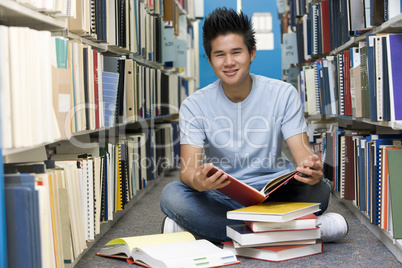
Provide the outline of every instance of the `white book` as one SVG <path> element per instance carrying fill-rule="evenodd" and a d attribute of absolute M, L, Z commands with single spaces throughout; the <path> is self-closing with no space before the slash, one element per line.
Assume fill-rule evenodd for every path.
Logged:
<path fill-rule="evenodd" d="M 94 235 L 96 235 L 100 233 L 100 223 L 101 213 L 102 207 L 101 209 L 102 189 L 102 161 L 100 157 L 93 157 L 93 174 L 94 188 L 93 186 L 94 196 L 93 208 L 94 214 Z"/>
<path fill-rule="evenodd" d="M 386 34 L 387 41 L 388 61 L 389 85 L 390 101 L 391 121 L 395 122 L 396 120 L 398 123 L 402 122 L 402 113 L 400 92 L 401 92 L 400 74 L 401 58 L 400 53 L 400 49 L 402 41 L 402 35 L 396 34 Z"/>
<path fill-rule="evenodd" d="M 387 9 L 388 15 L 388 20 L 389 20 L 401 14 L 401 1 L 399 0 L 388 0 L 388 11 Z"/>
<path fill-rule="evenodd" d="M 82 207 L 81 187 L 80 183 L 82 180 L 81 171 L 77 167 L 77 161 L 56 161 L 56 166 L 63 168 L 66 172 L 66 177 L 65 179 L 66 187 L 68 190 L 68 194 L 70 202 L 70 215 L 71 229 L 73 249 L 73 253 L 72 259 L 77 258 L 82 251 L 86 248 L 85 234 L 84 230 L 85 222 Z"/>
<path fill-rule="evenodd" d="M 228 243 L 224 243 L 223 249 L 229 250 L 238 256 L 252 258 L 274 262 L 278 262 L 312 255 L 319 254 L 323 252 L 323 242 L 317 242 L 313 244 L 299 245 L 273 246 L 263 247 L 255 247 L 235 248 L 232 244 Z"/>
<path fill-rule="evenodd" d="M 305 70 L 305 81 L 306 85 L 307 103 L 307 110 L 309 115 L 313 115 L 317 114 L 316 105 L 316 100 L 315 91 L 316 91 L 315 87 L 314 68 L 310 68 Z"/>
<path fill-rule="evenodd" d="M 383 121 L 383 60 L 382 55 L 383 51 L 382 42 L 382 37 L 380 36 L 376 36 L 375 39 L 375 65 L 376 87 L 376 105 L 377 121 Z"/>
<path fill-rule="evenodd" d="M 95 66 L 94 65 L 94 59 L 92 47 L 88 46 L 88 64 L 87 68 L 88 76 L 88 87 L 89 103 L 85 104 L 89 106 L 89 118 L 90 122 L 86 122 L 89 123 L 89 129 L 91 130 L 95 130 L 96 123 L 95 108 L 95 101 L 94 70 Z"/>
<path fill-rule="evenodd" d="M 2 148 L 11 148 L 13 145 L 12 122 L 11 92 L 10 75 L 10 65 L 9 44 L 9 28 L 0 24 L 0 92 L 1 110 L 1 114 Z"/>
<path fill-rule="evenodd" d="M 340 139 L 340 155 L 340 168 L 339 183 L 339 187 L 340 197 L 343 198 L 344 198 L 345 192 L 345 153 L 345 136 L 341 136 Z"/>
<path fill-rule="evenodd" d="M 106 10 L 106 15 L 107 39 L 108 45 L 113 46 L 117 45 L 116 44 L 116 1 L 107 1 Z"/>
<path fill-rule="evenodd" d="M 116 176 L 115 175 L 114 154 L 114 148 L 113 144 L 108 143 L 108 155 L 107 172 L 107 176 L 108 186 L 107 190 L 108 194 L 108 220 L 113 220 L 113 212 L 115 211 L 114 207 L 115 193 L 114 191 L 115 187 L 115 180 Z"/>
<path fill-rule="evenodd" d="M 26 74 L 25 79 L 29 85 L 29 89 L 25 93 L 29 100 L 26 107 L 29 111 L 28 117 L 31 125 L 26 125 L 27 128 L 32 130 L 32 143 L 35 144 L 39 144 L 43 142 L 52 140 L 48 134 L 48 119 L 50 115 L 46 114 L 47 110 L 46 103 L 48 96 L 44 95 L 48 93 L 46 88 L 45 73 L 48 69 L 44 66 L 50 58 L 44 53 L 48 54 L 51 53 L 45 43 L 47 40 L 47 36 L 41 32 L 35 31 L 29 31 L 29 46 L 27 43 L 26 48 L 30 56 L 30 59 L 27 63 L 28 67 L 30 70 L 28 74 Z M 33 126 L 36 130 L 33 131 Z M 55 42 L 53 39 L 53 45 Z M 53 91 L 51 95 L 52 98 Z"/>
<path fill-rule="evenodd" d="M 83 180 L 82 180 L 84 184 L 83 193 L 84 200 L 83 201 L 84 206 L 85 222 L 85 228 L 86 232 L 85 236 L 87 241 L 93 241 L 95 236 L 94 227 L 95 226 L 94 219 L 94 184 L 93 163 L 93 159 L 84 159 L 82 161 L 83 165 L 82 170 Z"/>
<path fill-rule="evenodd" d="M 39 212 L 40 231 L 41 245 L 41 255 L 42 263 L 43 267 L 56 267 L 55 257 L 53 253 L 55 247 L 53 234 L 51 210 L 50 205 L 49 187 L 48 174 L 36 174 L 35 179 L 42 184 L 36 184 L 35 188 L 38 192 Z"/>

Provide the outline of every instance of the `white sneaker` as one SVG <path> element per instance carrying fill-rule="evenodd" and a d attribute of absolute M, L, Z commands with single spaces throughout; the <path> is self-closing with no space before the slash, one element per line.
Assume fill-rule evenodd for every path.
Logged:
<path fill-rule="evenodd" d="M 344 238 L 347 234 L 349 230 L 347 221 L 343 216 L 337 213 L 329 212 L 317 217 L 316 225 L 320 228 L 321 236 L 321 240 L 324 242 L 333 242 L 338 241 Z"/>
<path fill-rule="evenodd" d="M 167 216 L 166 216 L 162 224 L 162 228 L 161 232 L 164 233 L 169 233 L 182 232 L 187 231 L 180 226 L 174 221 Z"/>

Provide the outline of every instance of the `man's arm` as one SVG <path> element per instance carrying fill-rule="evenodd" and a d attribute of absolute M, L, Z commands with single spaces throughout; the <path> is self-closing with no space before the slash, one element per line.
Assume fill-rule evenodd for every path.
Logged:
<path fill-rule="evenodd" d="M 202 161 L 202 153 L 203 149 L 197 146 L 184 144 L 186 145 L 181 145 L 181 171 L 180 175 L 181 181 L 190 187 L 196 190 L 201 192 L 201 191 L 217 189 L 224 187 L 230 183 L 230 181 L 225 179 L 227 179 L 227 175 L 221 170 L 220 170 L 211 176 L 207 177 L 208 172 L 215 166 L 211 163 L 208 163 L 201 165 Z"/>
<path fill-rule="evenodd" d="M 296 170 L 307 175 L 309 177 L 303 177 L 296 175 L 295 179 L 308 184 L 313 185 L 317 183 L 322 179 L 323 175 L 323 166 L 320 160 L 317 155 L 313 154 L 309 144 L 308 138 L 306 133 L 301 133 L 293 136 L 287 139 L 286 142 L 289 148 L 295 162 L 296 162 L 297 166 Z"/>

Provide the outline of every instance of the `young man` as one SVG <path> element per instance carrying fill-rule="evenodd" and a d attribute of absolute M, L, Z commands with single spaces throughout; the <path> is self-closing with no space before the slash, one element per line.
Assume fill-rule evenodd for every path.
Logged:
<path fill-rule="evenodd" d="M 308 177 L 297 176 L 271 195 L 267 201 L 300 201 L 321 203 L 320 216 L 327 208 L 330 195 L 330 185 L 323 180 L 323 165 L 317 156 L 311 151 L 306 133 L 307 128 L 296 89 L 288 83 L 249 73 L 250 66 L 256 54 L 255 38 L 250 20 L 244 14 L 223 8 L 218 8 L 206 18 L 203 28 L 203 43 L 210 64 L 219 79 L 211 85 L 199 90 L 187 98 L 180 107 L 181 153 L 181 180 L 168 184 L 162 192 L 161 201 L 161 209 L 169 217 L 164 220 L 164 232 L 175 231 L 168 226 L 186 229 L 198 237 L 207 239 L 213 242 L 227 241 L 226 225 L 240 223 L 226 218 L 226 211 L 241 208 L 241 205 L 216 190 L 231 183 L 227 180 L 227 173 L 259 190 L 270 180 L 295 168 L 282 153 L 282 143 L 286 142 L 299 171 Z M 348 230 L 346 221 L 339 214 L 331 213 L 327 217 L 321 216 L 317 223 L 323 224 L 322 235 L 324 240 L 331 241 L 343 238 Z M 215 166 L 221 170 L 208 178 L 208 172 Z M 330 221 L 331 227 L 325 231 L 324 221 Z"/>

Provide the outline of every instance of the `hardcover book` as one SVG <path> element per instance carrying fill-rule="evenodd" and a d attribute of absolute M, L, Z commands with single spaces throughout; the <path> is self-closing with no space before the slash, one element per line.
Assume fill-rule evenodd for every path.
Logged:
<path fill-rule="evenodd" d="M 402 150 L 393 150 L 387 152 L 388 163 L 389 179 L 390 198 L 392 215 L 392 227 L 393 239 L 402 239 L 402 210 L 398 209 L 398 206 L 392 204 L 400 204 L 402 200 L 400 192 L 402 185 L 402 181 L 400 178 L 402 169 L 400 160 L 402 157 Z"/>
<path fill-rule="evenodd" d="M 309 214 L 289 221 L 283 222 L 271 222 L 249 221 L 245 221 L 246 225 L 254 232 L 261 232 L 279 230 L 289 230 L 304 229 L 308 229 L 315 228 L 316 226 L 316 222 L 317 216 L 314 214 Z"/>
<path fill-rule="evenodd" d="M 321 210 L 319 207 L 320 203 L 289 202 L 265 202 L 267 203 L 259 204 L 242 208 L 236 210 L 232 210 L 227 212 L 227 219 L 250 221 L 277 222 L 281 222 L 281 223 L 301 217 Z"/>
<path fill-rule="evenodd" d="M 266 184 L 260 192 L 254 188 L 231 176 L 226 174 L 231 183 L 224 187 L 217 190 L 224 194 L 241 204 L 245 206 L 249 206 L 259 204 L 263 202 L 268 198 L 270 194 L 293 178 L 296 174 L 300 175 L 303 174 L 296 171 L 293 171 L 280 176 L 273 179 Z M 208 172 L 207 177 L 211 176 L 217 172 L 218 168 L 214 167 Z"/>
<path fill-rule="evenodd" d="M 255 233 L 245 224 L 240 224 L 238 225 L 230 225 L 226 226 L 226 231 L 228 237 L 234 240 L 243 246 L 252 245 L 258 246 L 260 244 L 279 242 L 295 241 L 304 240 L 316 239 L 320 239 L 320 229 L 318 228 L 309 229 L 301 230 L 286 230 L 263 232 Z"/>
<path fill-rule="evenodd" d="M 238 256 L 246 257 L 251 258 L 268 261 L 277 262 L 284 261 L 292 259 L 299 258 L 322 253 L 323 251 L 323 244 L 321 241 L 317 241 L 316 243 L 308 245 L 296 245 L 284 246 L 262 247 L 236 248 L 235 248 L 231 242 L 223 242 L 223 249 L 229 250 Z"/>

